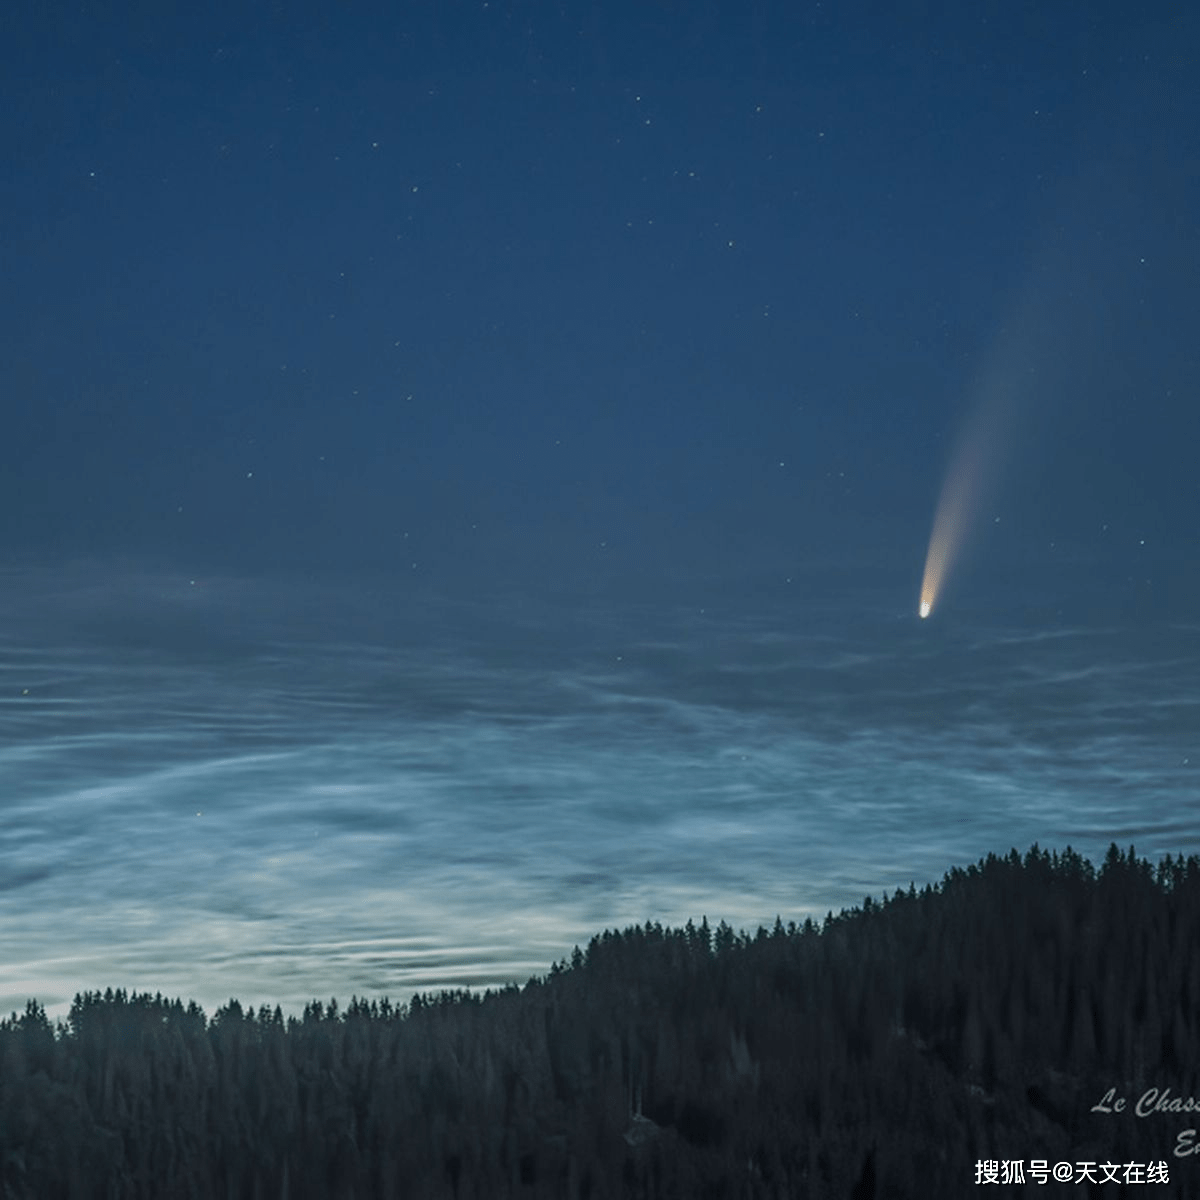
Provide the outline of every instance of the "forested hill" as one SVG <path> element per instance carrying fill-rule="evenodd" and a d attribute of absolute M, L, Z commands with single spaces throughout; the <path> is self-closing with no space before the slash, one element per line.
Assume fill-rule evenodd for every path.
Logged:
<path fill-rule="evenodd" d="M 901 892 L 825 920 L 743 934 L 702 922 L 676 931 L 653 924 L 601 935 L 543 978 L 482 996 L 454 992 L 396 1007 L 385 1001 L 311 1004 L 299 1019 L 229 1003 L 210 1019 L 194 1004 L 114 990 L 78 995 L 66 1022 L 54 1027 L 36 1002 L 0 1025 L 0 1159 L 8 1200 L 226 1198 L 256 1200 L 575 1198 L 960 1197 L 976 1193 L 977 1162 L 1023 1160 L 1026 1185 L 985 1187 L 985 1194 L 1101 1195 L 1087 1182 L 1036 1184 L 1030 1162 L 1162 1165 L 1171 1182 L 1103 1188 L 1158 1197 L 1200 1195 L 1200 1165 L 1175 1150 L 1200 1119 L 1184 1102 L 1200 1094 L 1200 858 L 1166 858 L 1156 867 L 1112 846 L 1100 870 L 1070 850 L 1052 854 L 1035 848 L 951 871 L 939 885 Z M 1144 1117 L 1134 1106 L 1155 1091 Z"/>

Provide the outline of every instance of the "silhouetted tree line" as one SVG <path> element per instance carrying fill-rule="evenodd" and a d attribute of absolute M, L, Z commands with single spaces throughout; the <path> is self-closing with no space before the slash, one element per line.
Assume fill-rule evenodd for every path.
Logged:
<path fill-rule="evenodd" d="M 675 930 L 652 924 L 602 934 L 523 988 L 417 996 L 407 1005 L 353 999 L 346 1009 L 313 1001 L 299 1018 L 229 1002 L 208 1021 L 198 1005 L 120 990 L 78 994 L 66 1021 L 52 1026 L 36 1001 L 0 1024 L 0 1179 L 7 1199 L 320 1200 L 409 1197 L 452 1200 L 649 1198 L 946 1197 L 973 1194 L 977 1159 L 1169 1161 L 1174 1183 L 1148 1189 L 1156 1196 L 1195 1194 L 1191 1160 L 1171 1156 L 1179 1130 L 1198 1124 L 1191 1114 L 1147 1118 L 1090 1111 L 1111 1087 L 1132 1104 L 1147 1088 L 1169 1086 L 1177 1097 L 1200 1095 L 1200 858 L 1166 858 L 1156 867 L 1113 845 L 1099 871 L 1075 852 L 1049 853 L 1036 847 L 950 871 L 939 885 L 907 890 L 825 919 L 743 933 L 703 922 Z"/>

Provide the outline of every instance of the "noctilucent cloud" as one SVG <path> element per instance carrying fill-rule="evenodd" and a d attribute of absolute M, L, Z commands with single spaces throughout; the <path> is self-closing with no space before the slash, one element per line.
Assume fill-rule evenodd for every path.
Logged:
<path fill-rule="evenodd" d="M 1 41 L 0 406 L 0 1012 L 36 998 L 60 1014 L 79 990 L 115 986 L 257 1005 L 524 981 L 605 927 L 706 916 L 743 928 L 836 910 L 1013 846 L 1072 847 L 1097 860 L 1112 840 L 1146 855 L 1200 852 L 1200 581 L 1196 542 L 1200 287 L 1199 15 L 1155 16 L 1114 4 L 996 4 L 932 14 L 925 8 L 535 3 L 346 6 L 26 11 L 4 18 Z"/>

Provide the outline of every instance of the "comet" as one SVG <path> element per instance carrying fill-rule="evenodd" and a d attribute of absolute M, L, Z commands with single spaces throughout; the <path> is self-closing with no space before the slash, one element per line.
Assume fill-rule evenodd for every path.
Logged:
<path fill-rule="evenodd" d="M 929 618 L 936 608 L 949 572 L 956 561 L 994 480 L 1013 405 L 1006 389 L 994 383 L 985 392 L 955 445 L 936 509 L 926 557 L 918 605 L 918 615 L 923 620 Z"/>
<path fill-rule="evenodd" d="M 966 417 L 950 455 L 934 515 L 917 607 L 918 618 L 926 620 L 937 612 L 947 580 L 971 538 L 978 517 L 990 502 L 1020 426 L 1033 406 L 1049 410 L 1057 405 L 1060 393 L 1077 390 L 1090 375 L 1082 372 L 1080 363 L 1105 361 L 1104 326 L 1097 320 L 1118 297 L 1103 296 L 1103 304 L 1080 300 L 1096 291 L 1100 278 L 1091 243 L 1063 235 L 1082 199 L 1099 193 L 1099 178 L 1088 173 L 1069 189 L 1050 213 L 1043 237 L 983 356 L 965 408 Z"/>

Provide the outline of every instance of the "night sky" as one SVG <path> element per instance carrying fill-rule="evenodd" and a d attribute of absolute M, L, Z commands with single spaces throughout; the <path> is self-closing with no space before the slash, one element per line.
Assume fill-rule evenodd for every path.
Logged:
<path fill-rule="evenodd" d="M 818 913 L 1035 839 L 1097 856 L 1113 838 L 1149 853 L 1198 852 L 1200 309 L 1200 14 L 1181 4 L 445 3 L 394 5 L 34 5 L 0 16 L 0 413 L 0 1010 L 108 984 L 259 1003 L 527 978 L 606 925 L 704 915 L 739 925 Z M 959 438 L 984 413 L 970 522 L 932 620 L 917 621 L 916 600 L 935 507 Z"/>

